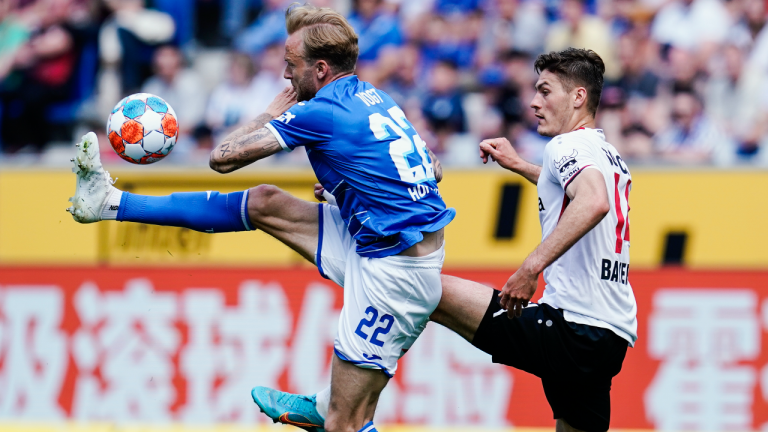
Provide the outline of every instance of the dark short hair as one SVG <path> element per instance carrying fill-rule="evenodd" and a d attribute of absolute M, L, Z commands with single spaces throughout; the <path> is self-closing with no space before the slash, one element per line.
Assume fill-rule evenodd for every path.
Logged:
<path fill-rule="evenodd" d="M 595 115 L 600 101 L 604 79 L 605 67 L 604 63 L 599 55 L 593 51 L 588 49 L 568 48 L 558 52 L 551 52 L 539 55 L 534 64 L 535 71 L 539 74 L 545 70 L 557 75 L 562 82 L 565 90 L 569 92 L 576 86 L 584 87 L 587 91 L 587 108 L 591 114 Z"/>
<path fill-rule="evenodd" d="M 499 54 L 499 60 L 504 62 L 516 60 L 531 61 L 531 56 L 528 52 L 516 49 L 511 49 L 503 52 Z"/>
<path fill-rule="evenodd" d="M 674 82 L 672 88 L 672 96 L 683 96 L 687 95 L 693 98 L 699 106 L 703 106 L 703 100 L 700 94 L 696 90 L 693 85 L 689 83 L 679 82 Z"/>
<path fill-rule="evenodd" d="M 457 63 L 453 60 L 449 58 L 439 58 L 435 63 L 435 65 L 443 66 L 456 72 L 459 68 Z"/>
<path fill-rule="evenodd" d="M 672 86 L 672 92 L 673 96 L 680 94 L 687 94 L 697 98 L 699 96 L 693 84 L 688 82 L 675 81 Z"/>

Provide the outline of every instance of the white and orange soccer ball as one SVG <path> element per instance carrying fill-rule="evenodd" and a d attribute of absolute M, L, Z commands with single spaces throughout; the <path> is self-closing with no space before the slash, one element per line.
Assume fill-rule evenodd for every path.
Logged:
<path fill-rule="evenodd" d="M 114 150 L 123 159 L 134 164 L 150 164 L 161 160 L 171 152 L 178 138 L 178 124 L 176 115 L 171 106 L 160 97 L 146 93 L 137 93 L 129 96 L 120 101 L 111 112 L 107 124 L 107 136 Z"/>

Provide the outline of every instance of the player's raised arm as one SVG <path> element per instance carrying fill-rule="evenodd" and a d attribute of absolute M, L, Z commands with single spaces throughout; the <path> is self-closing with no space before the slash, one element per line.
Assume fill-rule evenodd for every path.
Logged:
<path fill-rule="evenodd" d="M 539 176 L 541 172 L 541 166 L 530 163 L 522 159 L 514 149 L 509 141 L 505 138 L 495 138 L 482 141 L 479 146 L 481 159 L 486 163 L 490 160 L 495 161 L 501 166 L 524 177 L 532 183 L 537 184 Z"/>
<path fill-rule="evenodd" d="M 281 151 L 282 147 L 273 133 L 265 127 L 267 123 L 276 118 L 296 103 L 296 93 L 293 87 L 286 87 L 272 102 L 264 113 L 248 124 L 237 129 L 231 133 L 211 152 L 209 164 L 212 169 L 221 173 L 229 173 L 264 158 Z"/>

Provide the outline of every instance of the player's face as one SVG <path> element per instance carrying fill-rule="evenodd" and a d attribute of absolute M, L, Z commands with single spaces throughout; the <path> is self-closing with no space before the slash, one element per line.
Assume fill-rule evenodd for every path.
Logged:
<path fill-rule="evenodd" d="M 285 54 L 286 68 L 284 74 L 284 78 L 290 80 L 297 93 L 297 101 L 306 101 L 312 99 L 316 94 L 319 89 L 317 83 L 314 65 L 307 62 L 303 56 L 303 49 L 301 36 L 302 30 L 289 36 L 285 44 Z"/>
<path fill-rule="evenodd" d="M 537 132 L 543 136 L 553 137 L 565 132 L 573 110 L 573 106 L 570 93 L 565 91 L 562 81 L 555 74 L 546 70 L 541 72 L 538 80 L 535 85 L 536 93 L 529 107 L 534 109 L 534 114 L 538 120 Z"/>

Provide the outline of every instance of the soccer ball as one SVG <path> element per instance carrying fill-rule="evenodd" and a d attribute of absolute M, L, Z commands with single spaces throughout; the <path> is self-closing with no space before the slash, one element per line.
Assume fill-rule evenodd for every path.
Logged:
<path fill-rule="evenodd" d="M 134 164 L 149 164 L 159 161 L 169 154 L 174 146 L 178 137 L 178 126 L 176 114 L 170 105 L 158 96 L 146 93 L 137 93 L 123 99 L 115 106 L 110 115 L 107 124 L 107 136 L 114 150 L 123 159 Z"/>

